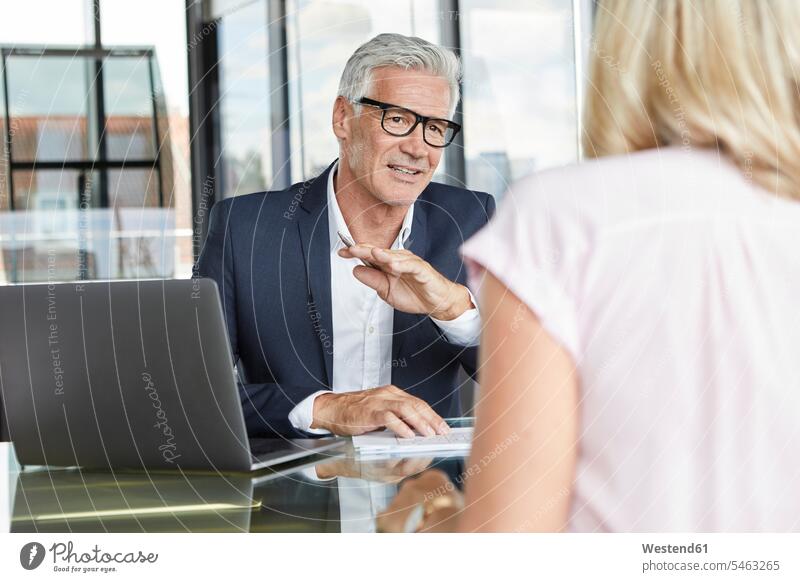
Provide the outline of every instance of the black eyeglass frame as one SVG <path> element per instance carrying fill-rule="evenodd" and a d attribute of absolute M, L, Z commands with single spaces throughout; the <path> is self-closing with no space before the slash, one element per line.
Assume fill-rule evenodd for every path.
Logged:
<path fill-rule="evenodd" d="M 400 106 L 375 100 L 366 97 L 351 101 L 357 104 L 370 106 L 381 109 L 381 128 L 388 134 L 397 137 L 403 137 L 411 134 L 421 122 L 423 125 L 423 141 L 432 147 L 440 148 L 444 148 L 450 145 L 461 130 L 463 126 L 453 121 L 448 119 L 425 116 L 419 114 L 407 108 Z M 415 116 L 415 123 L 405 133 L 399 134 L 387 130 L 384 123 L 386 112 L 390 109 L 398 109 L 406 111 Z M 433 144 L 428 141 L 425 135 L 425 124 L 431 121 L 442 121 L 447 123 L 453 130 L 451 137 L 445 144 L 441 145 Z"/>

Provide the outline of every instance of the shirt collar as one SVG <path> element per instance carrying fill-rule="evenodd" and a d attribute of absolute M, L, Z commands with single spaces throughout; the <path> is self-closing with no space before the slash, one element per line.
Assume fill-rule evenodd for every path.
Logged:
<path fill-rule="evenodd" d="M 337 233 L 338 230 L 352 239 L 353 238 L 344 219 L 335 194 L 334 181 L 335 176 L 338 169 L 338 160 L 332 167 L 329 172 L 327 184 L 328 217 L 329 231 L 329 237 L 331 253 L 334 253 L 344 246 Z M 413 220 L 414 204 L 411 204 L 408 208 L 402 224 L 397 238 L 392 245 L 392 249 L 405 249 L 405 244 L 411 233 L 411 229 Z"/>

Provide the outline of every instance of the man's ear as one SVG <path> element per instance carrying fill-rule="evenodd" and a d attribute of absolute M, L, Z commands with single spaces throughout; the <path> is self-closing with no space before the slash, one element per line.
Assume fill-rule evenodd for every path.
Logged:
<path fill-rule="evenodd" d="M 351 121 L 354 114 L 353 108 L 346 98 L 342 96 L 337 96 L 334 104 L 332 118 L 332 126 L 334 134 L 340 142 L 345 141 L 350 138 L 351 130 Z"/>

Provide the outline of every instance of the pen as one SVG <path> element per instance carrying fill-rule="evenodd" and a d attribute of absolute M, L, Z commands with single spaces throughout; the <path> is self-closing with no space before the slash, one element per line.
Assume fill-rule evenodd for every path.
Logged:
<path fill-rule="evenodd" d="M 348 248 L 355 245 L 352 239 L 345 235 L 339 231 L 337 231 L 338 236 L 343 243 Z M 360 259 L 361 263 L 365 266 L 372 268 L 378 268 L 366 260 Z"/>

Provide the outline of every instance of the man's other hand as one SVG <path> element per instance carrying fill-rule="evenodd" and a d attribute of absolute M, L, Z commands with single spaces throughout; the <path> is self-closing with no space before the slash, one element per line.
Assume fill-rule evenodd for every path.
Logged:
<path fill-rule="evenodd" d="M 402 438 L 411 438 L 418 434 L 425 436 L 441 435 L 449 433 L 449 427 L 444 421 L 425 401 L 413 396 L 393 385 L 354 392 L 320 394 L 314 401 L 312 429 L 325 429 L 337 435 L 357 435 L 386 427 Z"/>

